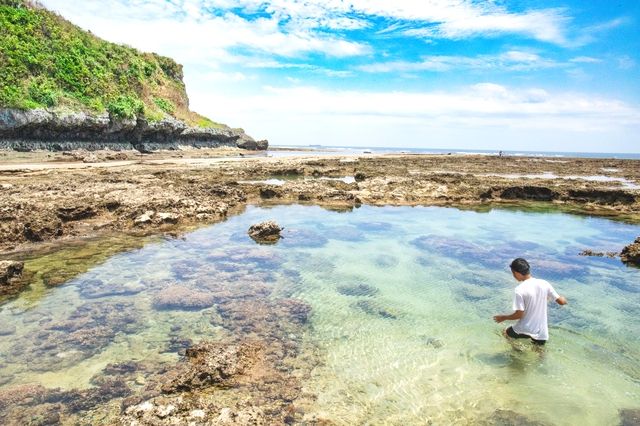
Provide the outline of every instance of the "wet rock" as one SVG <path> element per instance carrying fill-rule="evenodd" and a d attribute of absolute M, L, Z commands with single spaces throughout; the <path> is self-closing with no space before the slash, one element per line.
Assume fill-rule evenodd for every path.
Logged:
<path fill-rule="evenodd" d="M 603 257 L 614 258 L 618 256 L 618 253 L 614 252 L 600 252 L 594 251 L 590 249 L 586 249 L 577 254 L 580 256 L 597 257 Z"/>
<path fill-rule="evenodd" d="M 368 300 L 361 300 L 352 305 L 356 308 L 370 315 L 377 316 L 386 319 L 398 319 L 398 314 L 387 308 L 381 306 L 375 302 Z"/>
<path fill-rule="evenodd" d="M 0 262 L 0 285 L 7 285 L 10 281 L 20 277 L 22 273 L 24 266 L 24 262 L 5 260 Z"/>
<path fill-rule="evenodd" d="M 154 211 L 149 210 L 135 218 L 134 220 L 134 224 L 138 226 L 146 225 L 151 223 L 154 215 L 156 215 Z"/>
<path fill-rule="evenodd" d="M 353 285 L 346 285 L 338 286 L 337 289 L 338 293 L 349 296 L 364 296 L 369 297 L 373 296 L 377 294 L 379 290 L 377 288 L 370 286 L 366 284 L 357 284 Z"/>
<path fill-rule="evenodd" d="M 366 179 L 366 175 L 364 173 L 360 172 L 356 172 L 354 175 L 354 178 L 356 182 L 362 182 Z"/>
<path fill-rule="evenodd" d="M 191 289 L 181 285 L 173 285 L 159 291 L 153 298 L 153 305 L 155 309 L 197 310 L 204 309 L 212 306 L 215 302 L 215 297 L 208 293 Z"/>
<path fill-rule="evenodd" d="M 612 204 L 633 204 L 636 200 L 634 195 L 628 192 L 621 190 L 593 190 L 568 190 L 568 196 L 570 199 L 585 203 L 586 202 L 594 202 L 594 203 L 611 205 Z"/>
<path fill-rule="evenodd" d="M 261 188 L 260 191 L 260 197 L 264 199 L 270 199 L 278 197 L 281 197 L 282 195 L 281 193 L 270 188 Z"/>
<path fill-rule="evenodd" d="M 514 187 L 510 187 L 503 190 L 500 194 L 500 198 L 511 200 L 515 199 L 522 200 L 547 201 L 551 201 L 557 198 L 558 194 L 547 187 L 527 186 L 518 186 Z"/>
<path fill-rule="evenodd" d="M 640 425 L 640 409 L 623 409 L 619 411 L 620 419 L 620 426 L 636 426 Z"/>
<path fill-rule="evenodd" d="M 79 283 L 80 289 L 79 291 L 82 296 L 89 299 L 107 297 L 122 295 L 131 295 L 136 294 L 144 290 L 145 286 L 138 281 L 132 280 L 120 279 L 116 281 L 106 281 L 98 279 L 90 279 Z M 51 287 L 51 282 L 46 284 Z"/>
<path fill-rule="evenodd" d="M 164 351 L 167 352 L 175 352 L 183 356 L 186 352 L 186 349 L 193 345 L 192 339 L 174 336 L 170 338 Z"/>
<path fill-rule="evenodd" d="M 84 205 L 77 206 L 61 207 L 57 209 L 57 215 L 63 222 L 76 221 L 86 219 L 93 217 L 97 215 L 97 213 L 93 207 Z"/>
<path fill-rule="evenodd" d="M 38 242 L 55 238 L 63 235 L 63 230 L 62 223 L 59 219 L 50 217 L 46 215 L 36 218 L 29 222 L 24 224 L 23 229 L 23 236 L 27 241 Z"/>
<path fill-rule="evenodd" d="M 264 221 L 251 226 L 248 231 L 248 235 L 255 241 L 259 243 L 275 243 L 280 239 L 283 228 L 278 225 L 275 221 Z"/>
<path fill-rule="evenodd" d="M 230 386 L 238 376 L 243 374 L 260 358 L 261 346 L 253 343 L 233 344 L 205 341 L 187 349 L 184 362 L 178 365 L 177 369 L 167 372 L 162 389 L 164 393 L 188 392 L 213 386 Z"/>
<path fill-rule="evenodd" d="M 119 333 L 128 334 L 137 332 L 140 327 L 137 311 L 131 302 L 94 302 L 79 306 L 74 310 L 68 318 L 55 321 L 44 322 L 41 329 L 27 339 L 17 339 L 9 350 L 7 358 L 9 362 L 14 362 L 24 365 L 29 365 L 29 369 L 39 371 L 53 371 L 68 367 L 94 355 L 110 344 Z"/>
<path fill-rule="evenodd" d="M 637 266 L 640 266 L 640 236 L 634 242 L 623 248 L 620 254 L 621 259 L 624 263 Z"/>

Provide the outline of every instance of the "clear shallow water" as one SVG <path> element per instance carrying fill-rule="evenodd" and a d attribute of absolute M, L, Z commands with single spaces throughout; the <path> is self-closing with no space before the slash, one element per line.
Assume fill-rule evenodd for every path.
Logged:
<path fill-rule="evenodd" d="M 176 361 L 181 339 L 199 340 L 224 336 L 228 331 L 214 319 L 221 314 L 203 294 L 217 294 L 225 289 L 273 298 L 294 297 L 308 301 L 313 310 L 304 340 L 320 348 L 324 362 L 315 368 L 305 387 L 319 397 L 305 412 L 343 424 L 423 424 L 429 420 L 437 424 L 468 424 L 491 420 L 497 410 L 510 410 L 547 424 L 617 425 L 619 408 L 640 408 L 640 270 L 625 267 L 616 260 L 576 256 L 581 250 L 616 251 L 640 234 L 640 226 L 562 214 L 499 210 L 482 213 L 443 208 L 363 207 L 347 214 L 327 211 L 317 207 L 285 206 L 268 209 L 254 208 L 223 223 L 188 234 L 184 238 L 152 242 L 139 250 L 118 254 L 59 287 L 50 289 L 39 286 L 0 306 L 0 324 L 16 326 L 0 337 L 0 382 L 6 386 L 37 381 L 49 386 L 88 387 L 92 376 L 109 363 L 133 360 Z M 551 339 L 542 354 L 533 351 L 528 343 L 519 342 L 514 350 L 500 335 L 503 326 L 491 321 L 493 314 L 510 312 L 514 282 L 505 265 L 519 254 L 530 259 L 536 275 L 550 280 L 558 291 L 570 299 L 568 307 L 550 307 Z M 285 227 L 285 237 L 275 246 L 258 246 L 245 235 L 250 224 L 272 218 Z M 196 306 L 189 310 L 160 306 L 158 298 L 176 283 L 196 292 Z M 28 262 L 27 268 L 43 268 L 43 258 Z"/>

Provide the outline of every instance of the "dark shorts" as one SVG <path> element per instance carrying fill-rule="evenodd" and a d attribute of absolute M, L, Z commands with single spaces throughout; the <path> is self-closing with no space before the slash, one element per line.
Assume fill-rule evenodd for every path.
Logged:
<path fill-rule="evenodd" d="M 514 331 L 512 327 L 510 327 L 506 329 L 506 333 L 509 337 L 517 339 L 522 338 L 527 338 L 531 339 L 532 342 L 537 345 L 545 345 L 546 341 L 547 340 L 540 340 L 534 339 L 530 336 L 525 334 L 519 334 Z"/>

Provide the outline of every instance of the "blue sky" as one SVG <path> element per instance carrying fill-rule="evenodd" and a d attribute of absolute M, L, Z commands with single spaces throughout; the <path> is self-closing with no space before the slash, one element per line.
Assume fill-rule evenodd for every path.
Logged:
<path fill-rule="evenodd" d="M 633 0 L 608 1 L 516 0 L 303 0 L 101 0 L 43 0 L 44 5 L 105 39 L 173 57 L 185 66 L 185 76 L 192 109 L 235 127 L 242 127 L 255 138 L 268 138 L 274 145 L 304 144 L 563 151 L 640 152 L 640 2 Z"/>

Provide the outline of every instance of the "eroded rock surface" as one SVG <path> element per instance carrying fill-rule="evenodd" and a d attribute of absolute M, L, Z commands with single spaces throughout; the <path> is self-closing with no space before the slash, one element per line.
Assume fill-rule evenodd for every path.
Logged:
<path fill-rule="evenodd" d="M 251 226 L 248 231 L 248 235 L 255 241 L 259 243 L 273 244 L 279 240 L 281 236 L 281 231 L 284 229 L 278 225 L 275 221 L 264 221 Z"/>
<path fill-rule="evenodd" d="M 620 254 L 621 260 L 625 263 L 637 266 L 640 266 L 640 236 L 634 242 L 623 248 Z"/>

